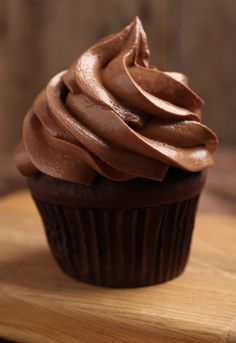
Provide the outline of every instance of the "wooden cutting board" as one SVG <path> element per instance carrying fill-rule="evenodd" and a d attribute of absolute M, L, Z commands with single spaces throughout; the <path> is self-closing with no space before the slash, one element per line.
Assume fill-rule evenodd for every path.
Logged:
<path fill-rule="evenodd" d="M 197 220 L 190 262 L 184 274 L 179 278 L 164 285 L 135 289 L 109 289 L 92 286 L 77 282 L 64 275 L 59 269 L 50 254 L 39 217 L 28 193 L 24 192 L 13 195 L 0 201 L 0 336 L 20 342 L 40 343 L 47 342 L 112 343 L 116 342 L 139 343 L 180 343 L 236 342 L 236 218 L 200 215 Z"/>

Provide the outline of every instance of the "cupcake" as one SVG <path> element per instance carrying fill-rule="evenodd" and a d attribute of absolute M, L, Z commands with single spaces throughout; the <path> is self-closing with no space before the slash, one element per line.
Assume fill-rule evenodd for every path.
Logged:
<path fill-rule="evenodd" d="M 69 69 L 57 74 L 37 97 L 24 119 L 22 141 L 16 149 L 15 160 L 19 171 L 27 177 L 30 190 L 43 221 L 48 242 L 55 260 L 65 273 L 83 282 L 112 287 L 136 287 L 162 283 L 175 278 L 183 272 L 188 259 L 198 200 L 206 178 L 206 168 L 213 164 L 212 155 L 218 144 L 217 136 L 201 122 L 202 99 L 189 88 L 187 78 L 180 73 L 164 72 L 150 65 L 147 39 L 139 18 L 135 19 L 119 33 L 110 35 L 99 41 L 80 56 Z"/>

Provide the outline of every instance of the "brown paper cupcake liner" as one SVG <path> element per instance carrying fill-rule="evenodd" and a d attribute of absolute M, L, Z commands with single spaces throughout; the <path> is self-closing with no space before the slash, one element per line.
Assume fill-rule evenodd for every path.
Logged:
<path fill-rule="evenodd" d="M 181 274 L 188 260 L 195 215 L 198 201 L 198 196 L 191 199 L 176 203 L 154 207 L 127 209 L 88 209 L 62 206 L 47 203 L 34 199 L 42 217 L 48 241 L 55 259 L 63 271 L 69 275 L 84 282 L 111 287 L 138 287 L 162 283 L 172 279 Z"/>

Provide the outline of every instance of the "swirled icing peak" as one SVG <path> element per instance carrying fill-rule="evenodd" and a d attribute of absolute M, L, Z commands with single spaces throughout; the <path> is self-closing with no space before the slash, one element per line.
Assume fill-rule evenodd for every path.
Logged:
<path fill-rule="evenodd" d="M 188 87 L 186 77 L 178 73 L 163 72 L 150 65 L 147 38 L 139 19 L 135 18 L 131 23 L 120 32 L 106 37 L 98 42 L 82 54 L 69 69 L 54 76 L 46 87 L 38 96 L 25 117 L 23 127 L 23 139 L 16 152 L 16 162 L 19 169 L 24 175 L 29 176 L 40 171 L 55 178 L 90 185 L 98 174 L 115 181 L 122 181 L 140 177 L 162 181 L 171 166 L 193 172 L 199 171 L 213 164 L 212 155 L 217 145 L 217 137 L 213 132 L 201 123 L 200 113 L 204 101 Z"/>

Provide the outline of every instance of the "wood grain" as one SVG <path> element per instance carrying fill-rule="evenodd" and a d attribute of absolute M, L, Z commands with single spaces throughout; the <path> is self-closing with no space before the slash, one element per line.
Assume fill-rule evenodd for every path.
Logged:
<path fill-rule="evenodd" d="M 65 276 L 59 269 L 52 258 L 47 245 L 41 222 L 28 193 L 24 192 L 4 198 L 0 201 L 0 320 L 0 336 L 23 342 L 46 343 L 50 342 L 109 343 L 114 342 L 157 343 L 203 343 L 236 342 L 236 255 L 235 251 L 236 231 L 236 218 L 232 217 L 198 216 L 190 262 L 185 273 L 180 278 L 163 285 L 137 289 L 107 289 L 79 283 Z"/>

